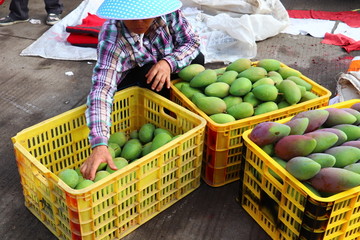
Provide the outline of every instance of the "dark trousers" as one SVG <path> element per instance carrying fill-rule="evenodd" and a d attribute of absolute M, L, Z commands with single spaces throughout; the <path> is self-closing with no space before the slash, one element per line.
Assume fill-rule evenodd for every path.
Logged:
<path fill-rule="evenodd" d="M 122 81 L 118 86 L 117 89 L 118 91 L 132 86 L 139 86 L 143 88 L 146 88 L 151 90 L 151 84 L 153 83 L 147 84 L 147 80 L 145 76 L 154 64 L 152 62 L 141 67 L 137 67 L 129 71 L 125 78 Z M 200 52 L 198 56 L 190 63 L 192 64 L 199 64 L 204 65 L 204 55 Z M 170 89 L 169 89 L 164 86 L 162 90 L 159 92 L 155 92 L 169 99 L 170 97 Z M 171 80 L 176 79 L 178 78 L 178 74 L 171 74 Z"/>
<path fill-rule="evenodd" d="M 29 11 L 28 4 L 29 0 L 12 0 L 9 7 L 10 13 L 9 15 L 11 19 L 16 20 L 24 20 L 29 18 Z M 59 0 L 44 0 L 45 5 L 45 9 L 48 14 L 50 13 L 61 14 L 63 10 L 63 4 L 59 2 L 61 1 Z"/>

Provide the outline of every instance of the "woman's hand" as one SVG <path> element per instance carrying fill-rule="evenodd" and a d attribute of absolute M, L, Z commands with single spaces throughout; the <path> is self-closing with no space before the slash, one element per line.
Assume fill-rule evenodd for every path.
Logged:
<path fill-rule="evenodd" d="M 152 82 L 151 88 L 152 90 L 161 91 L 165 84 L 166 88 L 170 88 L 170 80 L 171 68 L 167 61 L 165 60 L 161 60 L 155 64 L 149 71 L 145 76 L 147 79 L 147 84 L 149 84 Z"/>
<path fill-rule="evenodd" d="M 80 168 L 82 175 L 85 179 L 88 179 L 93 180 L 95 177 L 96 172 L 98 167 L 99 167 L 100 163 L 107 163 L 111 169 L 116 170 L 117 170 L 117 168 L 114 163 L 111 156 L 107 146 L 103 145 L 99 145 L 101 146 L 94 147 L 90 155 L 82 165 Z"/>

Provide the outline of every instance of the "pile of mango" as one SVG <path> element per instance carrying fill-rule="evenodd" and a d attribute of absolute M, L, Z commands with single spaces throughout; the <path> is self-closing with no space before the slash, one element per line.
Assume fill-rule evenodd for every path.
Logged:
<path fill-rule="evenodd" d="M 114 162 L 118 169 L 119 170 L 131 163 L 168 143 L 181 135 L 174 135 L 166 129 L 158 127 L 151 123 L 145 123 L 138 129 L 134 130 L 127 136 L 125 132 L 116 132 L 111 134 L 108 143 L 108 148 Z M 58 173 L 58 177 L 70 187 L 76 189 L 83 189 L 115 172 L 116 171 L 112 169 L 105 163 L 101 163 L 97 170 L 94 181 L 83 178 L 79 168 L 75 169 L 68 168 L 63 170 Z"/>
<path fill-rule="evenodd" d="M 293 117 L 286 123 L 272 122 L 264 122 L 257 124 L 249 134 L 249 139 L 257 145 L 280 165 L 318 196 L 326 197 L 360 185 L 360 102 L 345 108 L 331 108 L 310 110 L 299 113 Z M 270 173 L 281 182 L 282 180 L 276 172 L 271 170 Z"/>
<path fill-rule="evenodd" d="M 302 74 L 298 71 L 292 68 L 282 65 L 278 60 L 272 59 L 263 59 L 259 61 L 254 66 L 250 59 L 241 58 L 229 64 L 226 68 L 218 69 L 207 69 L 203 66 L 198 64 L 191 64 L 181 70 L 178 75 L 183 80 L 174 84 L 180 91 L 215 122 L 220 124 L 230 122 L 249 117 L 266 113 L 319 97 L 311 91 L 313 86 L 308 82 L 301 78 Z"/>

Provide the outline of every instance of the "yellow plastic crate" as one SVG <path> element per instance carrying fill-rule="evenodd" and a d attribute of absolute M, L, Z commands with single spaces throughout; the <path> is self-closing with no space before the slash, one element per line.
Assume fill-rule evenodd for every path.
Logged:
<path fill-rule="evenodd" d="M 240 192 L 241 205 L 251 216 L 267 233 L 273 240 L 291 240 L 295 239 L 310 240 L 351 240 L 360 239 L 360 186 L 325 198 L 316 195 L 283 168 L 260 148 L 248 138 L 252 130 L 248 130 L 243 135 L 246 152 L 242 181 Z M 355 103 L 360 102 L 360 98 L 340 103 L 328 106 L 328 107 L 341 108 L 349 107 Z M 282 180 L 278 180 L 269 172 L 274 171 Z M 278 121 L 283 123 L 288 121 L 292 118 L 289 118 Z"/>
<path fill-rule="evenodd" d="M 209 186 L 218 187 L 240 179 L 240 172 L 232 170 L 241 168 L 243 141 L 241 136 L 246 130 L 251 129 L 260 122 L 269 121 L 276 121 L 291 116 L 295 115 L 300 112 L 327 106 L 331 95 L 330 91 L 303 75 L 300 77 L 313 86 L 312 92 L 319 96 L 318 98 L 264 114 L 247 118 L 224 124 L 219 124 L 215 122 L 186 97 L 182 92 L 173 85 L 181 79 L 174 80 L 171 85 L 171 99 L 178 104 L 187 108 L 203 117 L 207 122 L 207 126 L 205 131 L 205 135 L 203 167 L 202 174 L 202 178 Z M 255 67 L 257 62 L 252 63 Z M 281 63 L 281 66 L 286 66 L 285 64 Z"/>
<path fill-rule="evenodd" d="M 117 93 L 114 98 L 111 132 L 124 131 L 128 134 L 133 130 L 138 129 L 145 123 L 152 122 L 155 126 L 164 128 L 176 135 L 183 134 L 169 143 L 99 181 L 87 188 L 79 190 L 72 189 L 57 177 L 58 172 L 66 168 L 78 168 L 91 152 L 87 137 L 89 132 L 87 127 L 84 113 L 86 107 L 82 106 L 59 115 L 22 131 L 12 138 L 26 206 L 50 231 L 60 239 L 81 239 L 85 240 L 96 239 L 119 239 L 125 236 L 156 215 L 193 191 L 200 186 L 201 165 L 203 150 L 204 133 L 206 122 L 203 118 L 176 104 L 146 89 L 136 87 L 132 87 Z"/>

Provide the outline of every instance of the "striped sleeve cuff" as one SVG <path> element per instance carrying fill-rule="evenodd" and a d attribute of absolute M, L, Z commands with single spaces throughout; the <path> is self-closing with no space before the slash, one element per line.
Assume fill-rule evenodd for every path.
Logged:
<path fill-rule="evenodd" d="M 171 68 L 171 72 L 175 72 L 174 71 L 176 68 L 176 61 L 174 57 L 172 56 L 166 56 L 162 59 L 167 61 Z"/>
<path fill-rule="evenodd" d="M 108 138 L 104 137 L 96 137 L 94 138 L 93 138 L 90 140 L 91 148 L 93 148 L 97 146 L 103 145 L 107 146 L 108 144 Z"/>

